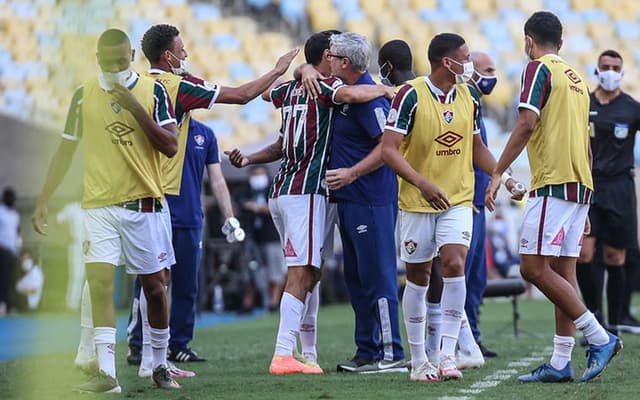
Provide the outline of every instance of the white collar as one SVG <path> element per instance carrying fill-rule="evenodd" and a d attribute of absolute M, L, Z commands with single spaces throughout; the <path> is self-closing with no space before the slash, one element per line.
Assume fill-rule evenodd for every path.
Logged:
<path fill-rule="evenodd" d="M 454 92 L 455 94 L 456 85 L 454 84 L 448 93 L 445 94 L 444 91 L 439 88 L 433 84 L 430 80 L 428 76 L 424 76 L 424 79 L 426 83 L 432 92 L 437 96 L 439 101 L 441 96 L 445 98 L 444 104 L 449 104 L 452 100 Z"/>
<path fill-rule="evenodd" d="M 158 68 L 151 68 L 147 70 L 148 75 L 149 74 L 163 74 L 168 73 L 168 72 Z"/>

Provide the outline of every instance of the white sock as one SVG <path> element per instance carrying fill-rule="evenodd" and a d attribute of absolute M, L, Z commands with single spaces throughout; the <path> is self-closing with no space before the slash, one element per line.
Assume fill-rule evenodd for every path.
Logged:
<path fill-rule="evenodd" d="M 140 289 L 139 302 L 140 311 L 139 316 L 141 318 L 142 334 L 141 367 L 148 369 L 153 368 L 153 355 L 151 341 L 151 329 L 148 318 L 148 304 L 143 289 Z"/>
<path fill-rule="evenodd" d="M 81 295 L 81 304 L 80 309 L 81 315 L 80 324 L 81 328 L 80 341 L 78 348 L 78 353 L 77 358 L 80 357 L 84 359 L 90 359 L 96 357 L 94 338 L 94 330 L 92 314 L 92 307 L 90 295 L 90 290 L 88 282 L 85 279 Z"/>
<path fill-rule="evenodd" d="M 554 335 L 553 344 L 553 351 L 550 362 L 551 366 L 556 369 L 560 370 L 564 368 L 571 360 L 571 356 L 575 341 L 574 337 L 566 336 L 562 336 Z"/>
<path fill-rule="evenodd" d="M 407 280 L 402 301 L 402 306 L 404 319 L 411 356 L 412 365 L 416 368 L 423 364 L 427 359 L 425 348 L 425 332 L 426 306 L 425 299 L 428 286 L 421 286 Z"/>
<path fill-rule="evenodd" d="M 454 356 L 456 344 L 458 339 L 461 324 L 462 316 L 464 312 L 464 304 L 466 296 L 466 289 L 464 276 L 443 278 L 443 287 L 441 304 L 442 310 L 442 325 L 441 330 L 442 342 L 441 353 L 442 357 Z"/>
<path fill-rule="evenodd" d="M 427 334 L 425 346 L 427 355 L 430 362 L 436 365 L 439 363 L 441 340 L 441 333 L 442 315 L 440 303 L 431 303 L 427 302 Z"/>
<path fill-rule="evenodd" d="M 169 327 L 165 328 L 156 328 L 150 327 L 150 337 L 152 352 L 152 366 L 154 369 L 161 365 L 166 365 L 166 359 L 167 351 L 170 335 L 170 331 Z"/>
<path fill-rule="evenodd" d="M 477 346 L 470 327 L 466 313 L 463 310 L 463 316 L 460 329 L 458 340 L 458 345 L 461 351 L 465 353 L 470 354 L 476 350 Z"/>
<path fill-rule="evenodd" d="M 306 309 L 301 322 L 299 335 L 302 351 L 302 356 L 306 359 L 313 362 L 317 362 L 317 351 L 316 347 L 317 343 L 317 317 L 319 306 L 319 282 L 318 282 L 311 293 L 307 295 L 306 304 Z"/>
<path fill-rule="evenodd" d="M 116 376 L 115 358 L 116 328 L 112 327 L 94 327 L 94 337 L 99 368 L 103 372 L 107 375 L 115 378 Z"/>
<path fill-rule="evenodd" d="M 280 309 L 280 319 L 275 348 L 275 354 L 283 356 L 291 356 L 294 348 L 299 331 L 302 314 L 304 307 L 304 303 L 288 292 L 284 292 L 281 300 Z"/>
<path fill-rule="evenodd" d="M 595 345 L 601 345 L 605 344 L 609 342 L 609 337 L 607 333 L 597 320 L 591 311 L 587 311 L 574 321 L 576 328 L 580 330 L 583 334 L 589 343 Z"/>

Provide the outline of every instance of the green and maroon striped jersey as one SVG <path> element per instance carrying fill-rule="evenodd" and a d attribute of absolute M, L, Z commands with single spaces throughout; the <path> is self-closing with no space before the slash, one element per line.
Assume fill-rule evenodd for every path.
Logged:
<path fill-rule="evenodd" d="M 304 92 L 301 82 L 295 80 L 284 83 L 272 89 L 270 94 L 272 102 L 276 108 L 280 108 L 282 120 L 281 130 L 283 155 L 278 173 L 275 177 L 269 196 L 273 198 L 283 195 L 316 194 L 326 195 L 327 191 L 324 179 L 329 156 L 332 137 L 334 106 L 338 104 L 334 98 L 338 88 L 344 85 L 340 79 L 333 77 L 320 80 L 321 93 L 316 100 Z"/>

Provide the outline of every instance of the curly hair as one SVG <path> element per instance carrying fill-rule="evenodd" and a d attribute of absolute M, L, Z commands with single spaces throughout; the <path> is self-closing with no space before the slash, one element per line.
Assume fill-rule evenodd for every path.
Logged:
<path fill-rule="evenodd" d="M 180 34 L 179 30 L 174 26 L 166 24 L 159 24 L 153 26 L 146 31 L 143 36 L 141 42 L 142 51 L 147 59 L 152 63 L 156 63 L 160 61 L 161 54 L 168 49 L 170 49 L 173 44 L 174 39 Z"/>

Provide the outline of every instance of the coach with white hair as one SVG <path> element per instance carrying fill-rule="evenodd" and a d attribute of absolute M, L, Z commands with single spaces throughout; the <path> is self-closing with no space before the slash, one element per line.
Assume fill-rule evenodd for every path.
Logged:
<path fill-rule="evenodd" d="M 326 181 L 337 201 L 344 256 L 344 274 L 355 316 L 355 339 L 357 350 L 353 359 L 339 364 L 338 371 L 361 373 L 390 372 L 406 372 L 399 324 L 397 272 L 394 233 L 397 210 L 397 183 L 395 173 L 381 162 L 381 148 L 379 143 L 390 105 L 387 99 L 379 98 L 367 103 L 357 104 L 346 104 L 336 110 L 329 170 L 326 174 Z M 368 71 L 372 47 L 364 36 L 353 33 L 344 33 L 331 36 L 330 58 L 331 72 L 348 84 L 375 84 Z"/>

